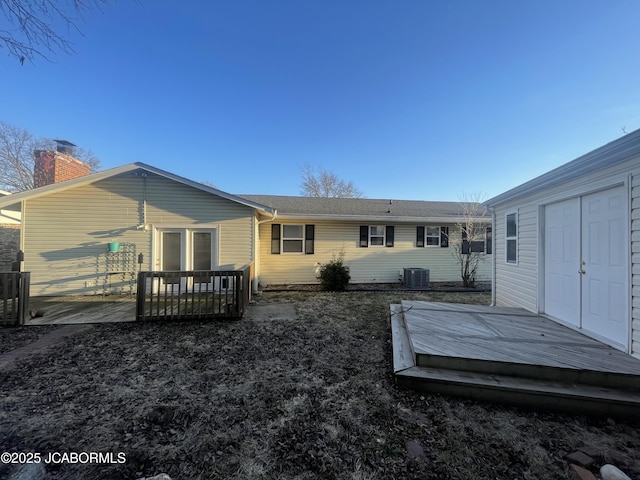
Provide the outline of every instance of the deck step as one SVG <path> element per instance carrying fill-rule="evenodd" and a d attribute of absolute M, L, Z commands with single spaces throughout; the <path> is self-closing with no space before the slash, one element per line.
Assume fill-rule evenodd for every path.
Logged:
<path fill-rule="evenodd" d="M 417 353 L 415 357 L 415 365 L 430 368 L 445 368 L 455 370 L 479 373 L 504 375 L 518 377 L 587 385 L 602 387 L 616 388 L 633 391 L 640 396 L 640 375 L 635 375 L 617 372 L 609 372 L 556 366 L 536 365 L 523 363 L 434 355 Z"/>
<path fill-rule="evenodd" d="M 504 375 L 499 375 L 415 366 L 395 373 L 397 385 L 413 388 L 418 390 L 503 403 L 515 404 L 538 409 L 548 409 L 608 416 L 640 418 L 640 397 L 637 393 L 616 389 L 586 385 L 569 384 L 563 382 L 523 378 Z"/>
<path fill-rule="evenodd" d="M 394 304 L 390 306 L 390 313 L 393 348 L 393 367 L 397 385 L 424 391 L 517 405 L 540 409 L 547 409 L 610 416 L 640 418 L 640 395 L 637 389 L 637 376 L 607 372 L 593 372 L 564 368 L 519 364 L 433 355 L 416 355 L 406 325 L 402 305 Z M 625 376 L 629 383 L 624 383 Z"/>

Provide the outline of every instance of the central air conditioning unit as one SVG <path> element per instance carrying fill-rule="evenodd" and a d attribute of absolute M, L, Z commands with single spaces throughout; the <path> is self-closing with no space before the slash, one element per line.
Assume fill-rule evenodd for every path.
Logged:
<path fill-rule="evenodd" d="M 404 286 L 410 289 L 416 289 L 416 290 L 429 288 L 429 270 L 422 268 L 404 268 L 403 283 Z"/>

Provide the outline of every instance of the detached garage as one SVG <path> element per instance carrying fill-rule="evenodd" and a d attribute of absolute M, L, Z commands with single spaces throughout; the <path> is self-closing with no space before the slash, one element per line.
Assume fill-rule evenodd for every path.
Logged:
<path fill-rule="evenodd" d="M 493 303 L 500 306 L 516 306 L 541 314 L 634 356 L 640 359 L 640 130 L 637 130 L 547 173 L 487 201 L 486 205 L 492 213 L 494 226 L 493 285 Z"/>

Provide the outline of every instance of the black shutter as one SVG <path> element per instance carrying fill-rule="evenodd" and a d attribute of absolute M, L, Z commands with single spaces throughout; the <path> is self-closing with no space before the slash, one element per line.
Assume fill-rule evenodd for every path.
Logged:
<path fill-rule="evenodd" d="M 271 254 L 280 254 L 280 224 L 272 224 L 271 241 Z"/>
<path fill-rule="evenodd" d="M 314 229 L 315 231 L 314 225 L 305 225 L 305 254 L 314 254 Z"/>
<path fill-rule="evenodd" d="M 484 253 L 485 251 L 485 242 L 482 240 L 476 240 L 471 242 L 471 252 L 476 253 Z"/>
<path fill-rule="evenodd" d="M 386 240 L 386 247 L 393 247 L 394 245 L 394 226 L 386 226 L 386 230 L 385 234 Z"/>
<path fill-rule="evenodd" d="M 360 227 L 360 247 L 364 248 L 368 247 L 369 227 L 365 225 L 361 226 Z"/>
<path fill-rule="evenodd" d="M 462 253 L 463 255 L 467 255 L 472 252 L 471 251 L 469 242 L 467 239 L 468 237 L 467 232 L 465 227 L 462 227 L 461 233 L 462 239 Z"/>
<path fill-rule="evenodd" d="M 486 235 L 485 239 L 486 243 L 486 253 L 488 254 L 492 254 L 492 227 L 487 227 L 486 230 Z"/>
<path fill-rule="evenodd" d="M 425 227 L 423 226 L 417 226 L 416 229 L 416 247 L 424 247 L 425 245 Z"/>
<path fill-rule="evenodd" d="M 440 230 L 440 246 L 443 247 L 448 247 L 449 245 L 449 227 L 441 227 Z"/>

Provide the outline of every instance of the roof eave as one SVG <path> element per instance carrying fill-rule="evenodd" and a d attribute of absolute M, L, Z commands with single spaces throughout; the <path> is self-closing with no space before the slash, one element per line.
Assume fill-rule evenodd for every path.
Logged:
<path fill-rule="evenodd" d="M 492 198 L 482 203 L 489 208 L 527 195 L 542 189 L 556 186 L 580 176 L 589 174 L 628 160 L 640 154 L 640 129 L 637 130 L 604 145 L 563 165 Z"/>
<path fill-rule="evenodd" d="M 307 220 L 316 221 L 351 222 L 414 223 L 433 223 L 437 224 L 441 223 L 456 224 L 463 222 L 466 218 L 462 216 L 426 216 L 422 217 L 404 216 L 376 215 L 338 215 L 316 214 L 289 214 L 278 212 L 278 220 L 307 221 Z M 471 217 L 474 221 L 491 223 L 491 218 L 487 216 L 485 217 Z"/>
<path fill-rule="evenodd" d="M 55 192 L 62 192 L 79 186 L 88 185 L 121 174 L 141 169 L 149 172 L 198 189 L 263 212 L 269 215 L 273 214 L 275 209 L 228 193 L 165 171 L 140 162 L 136 162 L 74 179 L 29 190 L 17 193 L 4 197 L 0 197 L 0 208 L 20 202 L 37 198 Z"/>

